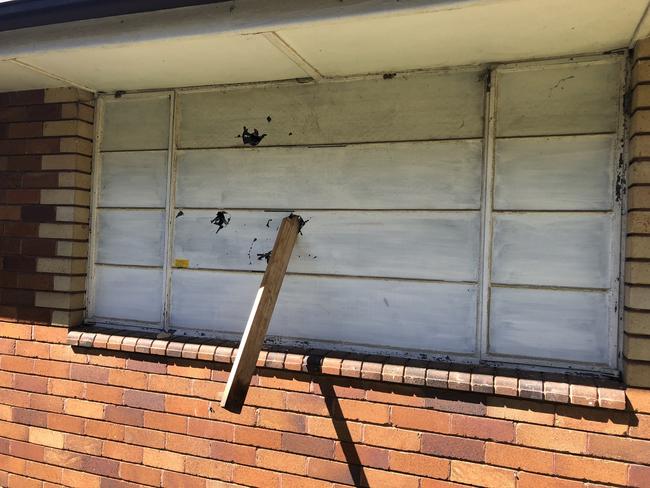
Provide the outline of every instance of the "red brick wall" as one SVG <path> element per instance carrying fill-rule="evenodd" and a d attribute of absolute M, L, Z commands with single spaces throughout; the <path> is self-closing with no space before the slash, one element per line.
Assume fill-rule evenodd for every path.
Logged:
<path fill-rule="evenodd" d="M 623 486 L 650 486 L 650 391 L 628 389 L 629 408 L 625 412 L 528 400 L 269 369 L 260 369 L 241 415 L 230 414 L 219 407 L 218 400 L 228 374 L 227 364 L 148 356 L 132 353 L 75 349 L 65 345 L 66 328 L 0 322 L 0 486 L 51 486 L 104 487 L 137 485 L 199 487 L 233 486 L 288 487 L 335 487 L 350 486 L 436 488 L 460 486 L 454 483 L 499 487 L 594 487 L 600 484 Z"/>
<path fill-rule="evenodd" d="M 92 103 L 86 94 L 73 90 L 47 90 L 0 95 L 0 223 L 1 227 L 0 310 L 0 487 L 71 486 L 83 488 L 128 486 L 204 487 L 235 486 L 340 488 L 346 486 L 437 488 L 471 485 L 498 487 L 545 487 L 650 486 L 650 390 L 628 389 L 628 410 L 618 411 L 508 398 L 492 395 L 260 368 L 241 415 L 229 414 L 217 405 L 230 367 L 225 364 L 102 350 L 74 349 L 66 344 L 67 326 L 79 323 L 82 306 L 91 140 Z"/>

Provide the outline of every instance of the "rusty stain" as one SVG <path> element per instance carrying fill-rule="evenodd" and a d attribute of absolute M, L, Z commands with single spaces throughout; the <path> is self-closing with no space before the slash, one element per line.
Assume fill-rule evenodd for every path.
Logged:
<path fill-rule="evenodd" d="M 217 231 L 214 233 L 217 233 L 229 224 L 231 220 L 231 218 L 228 212 L 219 210 L 216 215 L 216 216 L 209 222 L 218 227 Z"/>
<path fill-rule="evenodd" d="M 254 129 L 250 133 L 245 125 L 243 129 L 242 135 L 241 135 L 243 143 L 251 146 L 257 146 L 267 134 L 265 133 L 260 135 L 258 129 Z"/>

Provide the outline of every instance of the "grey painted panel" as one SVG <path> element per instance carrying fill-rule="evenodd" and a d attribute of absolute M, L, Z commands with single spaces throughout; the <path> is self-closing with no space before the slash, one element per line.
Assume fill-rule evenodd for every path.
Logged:
<path fill-rule="evenodd" d="M 168 151 L 139 151 L 137 152 L 128 152 L 106 153 L 101 154 L 101 174 L 98 204 L 101 207 L 154 207 L 163 208 L 165 204 L 165 197 L 167 182 L 167 167 Z"/>
<path fill-rule="evenodd" d="M 131 97 L 113 98 L 104 98 L 104 107 L 103 128 L 101 144 L 101 151 L 124 150 L 167 149 L 169 138 L 170 95 L 160 97 L 142 98 Z"/>
<path fill-rule="evenodd" d="M 622 63 L 621 57 L 608 62 L 592 63 L 578 63 L 536 67 L 519 71 L 509 70 L 499 71 L 497 80 L 498 88 L 496 133 L 498 137 L 509 136 L 578 134 L 604 132 L 616 132 L 618 124 L 619 94 Z"/>
<path fill-rule="evenodd" d="M 480 212 L 435 212 L 297 211 L 300 215 L 309 220 L 297 242 L 288 271 L 303 273 L 473 281 L 477 279 L 479 262 L 480 228 Z M 199 268 L 264 271 L 267 261 L 258 259 L 258 255 L 272 249 L 280 222 L 287 212 L 233 211 L 229 212 L 230 224 L 219 231 L 210 221 L 215 217 L 216 210 L 185 210 L 183 215 L 176 218 L 174 250 L 174 258 L 189 260 L 189 268 Z"/>
<path fill-rule="evenodd" d="M 608 326 L 609 314 L 608 295 L 604 292 L 591 292 L 498 288 L 492 288 L 491 298 L 489 336 L 489 350 L 492 354 L 583 362 L 607 364 L 609 351 Z"/>
<path fill-rule="evenodd" d="M 437 209 L 475 209 L 480 207 L 482 150 L 481 141 L 455 141 L 358 145 L 344 147 L 199 150 L 178 152 L 177 203 L 178 207 L 292 209 L 296 208 Z"/>
<path fill-rule="evenodd" d="M 494 209 L 541 210 L 609 210 L 612 205 L 612 179 L 616 139 L 615 135 L 595 135 L 591 136 L 578 136 L 502 139 L 496 141 L 496 159 L 494 201 Z"/>
<path fill-rule="evenodd" d="M 160 322 L 162 309 L 162 285 L 163 279 L 162 270 L 158 269 L 132 268 L 117 267 L 98 265 L 96 269 L 95 288 L 95 317 L 142 321 L 149 322 Z"/>
<path fill-rule="evenodd" d="M 612 216 L 608 214 L 525 214 L 495 214 L 494 219 L 494 230 L 492 272 L 492 281 L 496 283 L 606 288 L 610 287 L 610 266 Z"/>
<path fill-rule="evenodd" d="M 253 86 L 231 89 L 179 94 L 180 114 L 179 147 L 188 148 L 241 146 L 243 126 L 266 134 L 260 145 L 295 145 L 482 137 L 483 90 L 484 86 L 477 71 L 449 73 L 407 74 L 388 80 L 378 79 L 312 84 L 288 84 Z"/>
<path fill-rule="evenodd" d="M 335 278 L 289 275 L 285 280 L 268 334 L 292 338 L 362 344 L 379 347 L 414 349 L 454 353 L 472 353 L 475 347 L 477 289 L 475 285 L 344 278 Z M 187 328 L 239 333 L 243 331 L 261 280 L 261 273 L 234 273 L 175 269 L 172 275 L 172 299 L 171 320 L 173 328 Z"/>
<path fill-rule="evenodd" d="M 105 264 L 144 265 L 162 266 L 163 262 L 164 234 L 165 223 L 163 210 L 144 210 L 100 209 L 98 213 L 98 219 L 97 262 Z"/>

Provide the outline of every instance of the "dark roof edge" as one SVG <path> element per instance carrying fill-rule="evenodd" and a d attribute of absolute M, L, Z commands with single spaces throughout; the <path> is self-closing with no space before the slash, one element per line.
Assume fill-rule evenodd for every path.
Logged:
<path fill-rule="evenodd" d="M 98 18 L 146 12 L 214 3 L 221 3 L 227 0 L 87 0 L 15 0 L 0 4 L 0 31 L 4 31 Z"/>

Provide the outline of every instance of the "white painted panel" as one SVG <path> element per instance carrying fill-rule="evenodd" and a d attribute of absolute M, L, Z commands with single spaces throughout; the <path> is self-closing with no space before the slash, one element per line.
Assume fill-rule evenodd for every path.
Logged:
<path fill-rule="evenodd" d="M 97 262 L 105 264 L 142 265 L 162 266 L 163 262 L 164 232 L 165 224 L 163 210 L 141 210 L 103 209 L 98 211 L 98 219 Z"/>
<path fill-rule="evenodd" d="M 375 212 L 297 211 L 300 215 L 309 220 L 297 242 L 288 268 L 290 272 L 304 273 L 388 277 L 401 277 L 444 280 L 476 280 L 479 266 L 480 216 L 479 212 Z M 288 213 L 253 211 L 233 211 L 229 212 L 230 224 L 219 231 L 210 221 L 215 217 L 216 210 L 186 210 L 183 215 L 176 218 L 174 250 L 174 258 L 189 260 L 189 268 L 199 268 L 264 271 L 267 261 L 258 259 L 258 255 L 272 250 L 280 222 Z"/>
<path fill-rule="evenodd" d="M 475 209 L 480 208 L 482 149 L 480 140 L 356 145 L 344 147 L 195 150 L 178 152 L 177 203 L 178 207 L 291 209 L 298 208 L 434 209 Z"/>
<path fill-rule="evenodd" d="M 315 84 L 297 84 L 267 85 L 217 91 L 187 93 L 179 95 L 180 111 L 179 147 L 188 148 L 242 146 L 241 134 L 244 126 L 266 134 L 260 145 L 296 145 L 478 137 L 482 136 L 483 91 L 484 85 L 476 71 L 400 75 L 390 79 L 375 79 Z"/>
<path fill-rule="evenodd" d="M 170 95 L 143 98 L 127 96 L 119 98 L 104 97 L 104 115 L 101 150 L 105 151 L 114 150 L 132 150 L 167 149 L 169 133 Z"/>
<path fill-rule="evenodd" d="M 101 172 L 99 197 L 98 206 L 103 207 L 154 207 L 161 208 L 165 206 L 165 199 L 167 176 L 167 167 L 168 151 L 137 151 L 135 152 L 127 152 L 105 153 L 101 154 Z"/>
<path fill-rule="evenodd" d="M 496 158 L 494 204 L 495 209 L 541 210 L 609 210 L 612 204 L 612 193 L 613 153 L 617 138 L 613 135 L 501 139 L 496 141 Z"/>
<path fill-rule="evenodd" d="M 303 340 L 318 340 L 362 344 L 386 348 L 402 348 L 444 352 L 471 353 L 475 347 L 475 335 L 477 290 L 475 285 L 363 279 L 335 278 L 289 275 L 285 280 L 268 334 Z M 239 333 L 243 330 L 262 276 L 260 273 L 237 273 L 185 270 L 174 270 L 173 275 L 171 320 L 173 328 L 188 328 Z"/>
<path fill-rule="evenodd" d="M 498 214 L 494 216 L 494 232 L 492 270 L 492 281 L 496 283 L 610 288 L 610 256 L 612 217 L 607 214 L 567 214 L 563 213 L 545 214 Z"/>
<path fill-rule="evenodd" d="M 601 292 L 590 292 L 526 289 L 514 289 L 497 287 L 492 288 L 490 314 L 489 339 L 489 350 L 492 354 L 564 360 L 572 362 L 589 362 L 603 364 L 607 363 L 609 349 L 608 328 L 609 313 L 607 293 Z"/>
<path fill-rule="evenodd" d="M 95 316 L 97 317 L 152 322 L 160 322 L 162 310 L 162 270 L 158 269 L 114 267 L 98 265 L 96 269 L 95 288 Z"/>
<path fill-rule="evenodd" d="M 497 136 L 552 135 L 610 132 L 616 132 L 618 124 L 619 90 L 622 61 L 619 57 L 610 62 L 566 64 L 525 69 L 520 71 L 509 70 L 499 71 L 497 79 L 498 86 L 497 111 Z"/>

